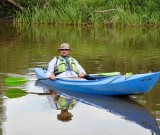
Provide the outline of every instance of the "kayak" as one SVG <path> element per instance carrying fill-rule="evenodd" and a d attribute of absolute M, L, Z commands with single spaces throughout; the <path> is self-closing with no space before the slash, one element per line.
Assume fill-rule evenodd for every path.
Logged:
<path fill-rule="evenodd" d="M 149 92 L 156 84 L 159 80 L 160 76 L 160 72 L 151 72 L 143 74 L 137 74 L 123 75 L 121 74 L 113 76 L 108 76 L 106 77 L 102 76 L 90 75 L 85 78 L 87 79 L 78 79 L 58 78 L 55 80 L 51 80 L 48 78 L 46 78 L 46 74 L 47 70 L 38 68 L 35 68 L 35 73 L 38 80 L 46 84 L 51 86 L 55 89 L 61 89 L 67 91 L 71 91 L 87 93 L 91 94 L 108 95 L 132 95 L 143 94 Z"/>

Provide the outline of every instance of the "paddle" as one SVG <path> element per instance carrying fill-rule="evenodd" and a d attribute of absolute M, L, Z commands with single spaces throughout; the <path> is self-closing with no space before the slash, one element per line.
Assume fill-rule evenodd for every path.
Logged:
<path fill-rule="evenodd" d="M 93 74 L 89 74 L 89 76 L 95 76 L 93 75 L 98 76 L 113 76 L 120 75 L 120 72 L 110 72 L 108 73 L 103 73 Z"/>
<path fill-rule="evenodd" d="M 8 83 L 12 83 L 23 82 L 21 83 L 25 82 L 30 81 L 45 80 L 50 78 L 46 78 L 36 79 L 38 78 L 34 79 L 20 78 L 19 77 L 17 78 L 9 77 L 5 79 L 5 82 Z M 113 76 L 118 75 L 121 73 L 119 72 L 112 72 L 108 73 L 103 73 L 93 74 L 89 74 L 89 76 L 95 76 L 93 75 L 98 76 Z M 55 77 L 58 78 L 74 78 L 75 76 L 71 77 Z"/>
<path fill-rule="evenodd" d="M 21 83 L 25 82 L 30 81 L 45 80 L 50 78 L 46 78 L 38 79 L 37 78 L 33 79 L 22 78 L 16 77 L 17 78 L 9 77 L 5 79 L 5 82 L 8 83 L 12 83 L 23 82 Z"/>
<path fill-rule="evenodd" d="M 43 80 L 50 79 L 48 78 L 44 78 L 36 79 L 38 78 L 32 79 L 22 78 L 18 77 L 12 78 L 14 77 L 7 77 L 9 78 L 5 78 L 5 83 L 9 86 L 17 86 L 22 84 L 28 81 L 32 81 Z M 58 78 L 73 78 L 78 76 L 74 76 L 72 77 L 55 77 Z"/>
<path fill-rule="evenodd" d="M 20 78 L 19 77 L 17 78 L 9 77 L 5 79 L 5 83 L 10 86 L 15 86 L 23 84 L 25 82 L 30 81 L 45 80 L 50 78 L 46 78 L 36 79 L 38 78 L 34 79 Z M 104 73 L 92 74 L 86 75 L 89 76 L 108 76 L 106 77 L 111 76 L 115 76 L 120 74 L 120 72 L 111 72 L 109 73 Z M 71 77 L 55 77 L 58 78 L 74 78 L 75 76 Z"/>
<path fill-rule="evenodd" d="M 49 79 L 51 78 L 44 78 L 36 79 L 38 78 L 33 79 L 21 78 L 17 77 L 13 78 L 14 77 L 7 77 L 9 78 L 5 78 L 5 82 L 7 83 L 11 83 L 15 84 L 13 83 L 17 84 L 15 83 L 23 84 L 24 82 L 31 81 L 44 80 Z M 55 77 L 58 78 L 73 78 L 78 76 L 73 76 L 71 77 Z"/>
<path fill-rule="evenodd" d="M 43 95 L 50 95 L 50 93 L 39 93 L 31 92 L 27 92 L 24 90 L 16 88 L 10 88 L 12 89 L 8 89 L 5 93 L 5 95 L 9 98 L 16 98 L 24 96 L 28 94 L 32 94 Z"/>

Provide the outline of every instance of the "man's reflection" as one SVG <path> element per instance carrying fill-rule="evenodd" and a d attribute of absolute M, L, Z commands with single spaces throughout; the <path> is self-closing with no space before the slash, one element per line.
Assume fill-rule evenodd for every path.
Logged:
<path fill-rule="evenodd" d="M 69 112 L 68 111 L 68 110 L 72 110 L 76 105 L 77 101 L 76 100 L 72 98 L 68 98 L 58 95 L 56 91 L 52 90 L 50 92 L 51 95 L 49 96 L 48 97 L 51 107 L 57 110 L 61 110 L 60 114 L 57 115 L 57 119 L 63 121 L 63 122 L 67 122 L 71 120 L 72 120 L 73 115 Z"/>

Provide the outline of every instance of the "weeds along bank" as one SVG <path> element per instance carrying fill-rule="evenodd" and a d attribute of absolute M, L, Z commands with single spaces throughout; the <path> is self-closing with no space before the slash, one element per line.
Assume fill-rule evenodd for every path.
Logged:
<path fill-rule="evenodd" d="M 96 25 L 127 26 L 139 26 L 143 25 L 152 26 L 159 26 L 160 24 L 160 1 L 158 0 L 122 0 L 40 0 L 42 1 L 37 0 L 37 1 L 33 0 L 29 1 L 25 0 L 17 0 L 17 3 L 23 7 L 23 9 L 21 10 L 17 10 L 15 14 L 14 21 L 14 22 L 29 23 L 39 23 L 52 24 L 75 25 Z"/>

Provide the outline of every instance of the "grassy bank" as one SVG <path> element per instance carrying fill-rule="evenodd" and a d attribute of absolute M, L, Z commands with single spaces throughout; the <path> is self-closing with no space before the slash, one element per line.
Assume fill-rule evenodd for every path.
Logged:
<path fill-rule="evenodd" d="M 43 3 L 45 2 L 31 4 L 28 6 L 25 5 L 25 8 L 21 11 L 17 12 L 16 15 L 15 22 L 30 23 L 43 23 L 47 24 L 80 25 L 97 25 L 120 26 L 144 26 L 142 25 L 151 26 L 159 26 L 160 24 L 160 1 L 158 0 L 123 0 L 88 0 L 50 0 L 47 6 Z M 23 0 L 19 0 L 20 3 Z M 23 2 L 22 5 L 24 4 Z"/>

